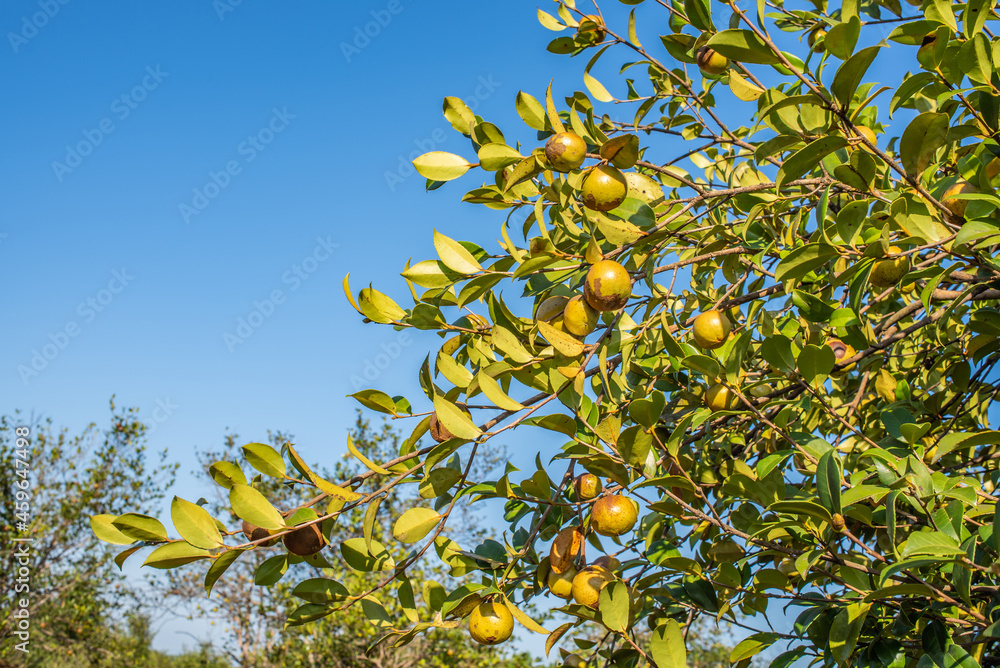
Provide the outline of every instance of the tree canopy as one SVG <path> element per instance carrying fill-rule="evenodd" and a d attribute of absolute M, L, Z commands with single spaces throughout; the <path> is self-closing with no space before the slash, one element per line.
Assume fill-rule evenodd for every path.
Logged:
<path fill-rule="evenodd" d="M 582 90 L 559 98 L 551 91 L 519 92 L 513 104 L 525 127 L 502 130 L 454 97 L 444 98 L 444 116 L 471 144 L 462 155 L 434 151 L 413 161 L 435 196 L 447 196 L 455 179 L 473 180 L 461 200 L 497 211 L 500 239 L 456 240 L 434 230 L 435 257 L 404 266 L 410 304 L 369 286 L 346 297 L 367 322 L 437 332 L 442 341 L 417 371 L 421 392 L 409 397 L 378 387 L 352 394 L 366 408 L 389 415 L 409 433 L 391 457 L 374 460 L 347 441 L 364 472 L 331 481 L 306 463 L 292 445 L 247 444 L 239 461 L 219 461 L 210 468 L 234 515 L 264 531 L 252 541 L 196 503 L 174 500 L 175 538 L 153 517 L 128 514 L 94 517 L 97 536 L 142 552 L 152 568 L 203 565 L 209 592 L 229 567 L 277 537 L 316 572 L 292 591 L 302 602 L 288 620 L 302 625 L 356 605 L 384 631 L 380 643 L 400 648 L 431 629 L 469 623 L 473 637 L 488 644 L 507 638 L 512 621 L 560 646 L 563 661 L 669 668 L 688 664 L 686 634 L 706 620 L 727 620 L 747 631 L 728 659 L 743 667 L 766 651 L 775 665 L 974 666 L 997 663 L 1000 511 L 995 494 L 1000 436 L 987 421 L 998 391 L 1000 275 L 996 181 L 1000 171 L 1000 42 L 990 29 L 998 18 L 993 2 L 906 1 L 713 3 L 708 0 L 619 0 L 632 7 L 578 8 L 573 0 L 560 0 L 536 18 L 555 34 L 549 52 L 586 58 Z M 549 436 L 531 471 L 508 466 L 497 479 L 477 476 L 475 462 L 515 431 L 533 428 Z M 453 538 L 458 507 L 500 502 L 506 530 L 472 545 Z M 412 576 L 428 556 L 446 564 L 454 584 L 429 590 Z M 395 513 L 383 500 L 404 484 L 414 487 L 423 503 Z M 342 560 L 355 571 L 378 574 L 371 585 L 336 581 L 330 560 Z M 333 528 L 352 512 L 364 512 L 359 534 L 344 540 Z M 556 608 L 565 624 L 542 627 L 532 609 Z M 262 494 L 274 480 L 295 493 L 291 497 Z M 391 521 L 392 539 L 376 540 L 374 526 Z M 406 623 L 386 610 L 401 605 Z"/>

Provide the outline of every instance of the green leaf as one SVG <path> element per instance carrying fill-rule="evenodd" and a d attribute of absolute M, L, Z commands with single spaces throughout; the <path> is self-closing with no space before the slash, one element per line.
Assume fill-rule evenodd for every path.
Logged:
<path fill-rule="evenodd" d="M 443 104 L 443 112 L 445 117 L 455 130 L 467 136 L 471 134 L 470 127 L 476 124 L 476 119 L 474 114 L 470 108 L 459 98 L 455 97 L 445 97 Z"/>
<path fill-rule="evenodd" d="M 658 668 L 687 668 L 687 655 L 685 643 L 682 631 L 677 621 L 669 617 L 665 622 L 657 626 L 653 631 L 650 642 L 650 654 Z"/>
<path fill-rule="evenodd" d="M 480 160 L 480 164 L 483 169 L 489 171 L 497 171 L 521 161 L 525 158 L 515 149 L 502 143 L 495 142 L 485 144 L 480 147 L 478 154 Z"/>
<path fill-rule="evenodd" d="M 921 531 L 910 535 L 902 547 L 902 555 L 904 559 L 915 556 L 930 555 L 944 557 L 962 556 L 966 553 L 955 539 L 940 531 Z"/>
<path fill-rule="evenodd" d="M 246 484 L 247 480 L 240 467 L 230 462 L 223 461 L 212 464 L 209 470 L 211 477 L 217 484 L 226 489 L 230 489 L 235 484 Z"/>
<path fill-rule="evenodd" d="M 310 603 L 321 605 L 333 605 L 340 604 L 348 600 L 350 593 L 348 589 L 338 581 L 327 578 L 311 578 L 301 582 L 295 586 L 291 593 L 294 596 Z"/>
<path fill-rule="evenodd" d="M 254 584 L 258 586 L 270 586 L 280 581 L 287 570 L 288 564 L 288 554 L 280 554 L 269 558 L 264 561 L 255 569 L 254 578 Z"/>
<path fill-rule="evenodd" d="M 206 596 L 210 597 L 213 587 L 225 572 L 247 549 L 241 548 L 226 550 L 213 560 L 212 564 L 206 573 L 204 584 Z"/>
<path fill-rule="evenodd" d="M 799 355 L 797 362 L 799 371 L 806 382 L 812 384 L 817 381 L 822 381 L 829 375 L 836 363 L 836 358 L 831 346 L 824 345 L 807 345 Z"/>
<path fill-rule="evenodd" d="M 781 637 L 775 633 L 760 632 L 747 637 L 734 647 L 730 656 L 730 663 L 735 664 L 742 660 L 751 658 L 769 647 Z"/>
<path fill-rule="evenodd" d="M 239 518 L 264 529 L 273 530 L 279 530 L 285 528 L 285 524 L 280 514 L 260 492 L 247 485 L 234 485 L 230 490 L 229 499 L 233 511 Z"/>
<path fill-rule="evenodd" d="M 831 153 L 848 145 L 847 139 L 839 135 L 827 135 L 816 140 L 800 149 L 786 160 L 779 169 L 775 181 L 779 189 L 786 183 L 798 179 L 817 167 L 822 159 Z"/>
<path fill-rule="evenodd" d="M 464 275 L 469 275 L 482 271 L 482 267 L 468 250 L 458 242 L 434 230 L 434 242 L 435 248 L 443 264 L 451 270 Z"/>
<path fill-rule="evenodd" d="M 341 543 L 340 551 L 345 561 L 352 569 L 362 572 L 372 572 L 390 569 L 394 568 L 394 563 L 384 546 L 377 541 L 371 541 L 371 547 L 366 546 L 364 538 L 351 538 Z"/>
<path fill-rule="evenodd" d="M 570 335 L 563 332 L 546 322 L 538 320 L 537 325 L 540 332 L 545 338 L 558 352 L 567 357 L 572 358 L 579 357 L 584 351 L 584 346 L 579 340 Z"/>
<path fill-rule="evenodd" d="M 865 74 L 875 59 L 881 46 L 877 45 L 863 49 L 851 57 L 838 69 L 831 86 L 831 90 L 837 100 L 846 110 L 849 106 L 855 92 L 861 83 Z"/>
<path fill-rule="evenodd" d="M 477 427 L 467 415 L 454 404 L 437 394 L 434 398 L 434 406 L 437 418 L 444 426 L 450 432 L 456 437 L 467 440 L 474 440 L 482 435 L 482 431 Z"/>
<path fill-rule="evenodd" d="M 765 338 L 761 345 L 761 354 L 767 362 L 776 369 L 787 373 L 793 371 L 796 367 L 796 362 L 795 357 L 792 351 L 791 340 L 779 334 Z"/>
<path fill-rule="evenodd" d="M 817 464 L 816 482 L 818 495 L 822 504 L 832 513 L 841 513 L 841 472 L 839 460 L 834 449 L 830 449 L 821 456 Z"/>
<path fill-rule="evenodd" d="M 503 390 L 497 380 L 490 376 L 484 371 L 480 371 L 476 376 L 476 381 L 485 396 L 498 407 L 506 411 L 515 411 L 522 410 L 524 406 L 507 395 Z"/>
<path fill-rule="evenodd" d="M 529 127 L 538 131 L 543 131 L 546 129 L 545 116 L 545 111 L 541 104 L 538 100 L 529 94 L 519 91 L 516 100 L 516 108 L 518 113 L 522 119 Z"/>
<path fill-rule="evenodd" d="M 185 542 L 173 542 L 160 546 L 148 555 L 143 565 L 159 569 L 172 569 L 188 563 L 210 557 L 210 553 L 206 550 L 192 546 Z"/>
<path fill-rule="evenodd" d="M 372 288 L 365 288 L 360 291 L 358 300 L 359 306 L 365 316 L 376 323 L 387 324 L 401 320 L 407 314 L 393 300 L 384 294 Z"/>
<path fill-rule="evenodd" d="M 398 541 L 409 544 L 419 541 L 431 532 L 441 520 L 442 516 L 437 512 L 429 508 L 417 507 L 408 510 L 398 518 L 393 527 L 393 535 Z"/>
<path fill-rule="evenodd" d="M 449 181 L 460 177 L 466 173 L 473 165 L 460 156 L 440 151 L 434 151 L 422 155 L 413 160 L 413 164 L 419 174 L 434 181 Z"/>
<path fill-rule="evenodd" d="M 902 135 L 900 142 L 900 157 L 904 168 L 907 173 L 914 176 L 923 172 L 930 164 L 935 152 L 947 142 L 949 123 L 949 116 L 943 113 L 925 112 L 915 117 L 907 126 Z"/>
<path fill-rule="evenodd" d="M 861 23 L 859 17 L 855 16 L 830 28 L 824 40 L 824 47 L 829 53 L 842 60 L 848 60 L 856 45 L 860 34 Z"/>
<path fill-rule="evenodd" d="M 193 546 L 205 549 L 217 548 L 223 544 L 223 540 L 215 520 L 211 516 L 203 507 L 174 496 L 171 505 L 171 517 L 174 525 L 181 537 Z"/>
<path fill-rule="evenodd" d="M 445 466 L 434 469 L 424 476 L 419 485 L 418 492 L 421 498 L 428 499 L 433 499 L 441 496 L 445 494 L 461 480 L 461 471 Z"/>
<path fill-rule="evenodd" d="M 722 368 L 718 361 L 708 356 L 702 355 L 689 355 L 682 360 L 682 365 L 685 367 L 702 374 L 710 378 L 719 378 L 722 374 Z"/>
<path fill-rule="evenodd" d="M 628 586 L 622 582 L 616 581 L 609 584 L 602 589 L 599 596 L 599 608 L 602 623 L 613 632 L 624 633 L 630 626 L 630 599 Z"/>
<path fill-rule="evenodd" d="M 95 515 L 90 517 L 90 524 L 93 532 L 98 539 L 108 543 L 120 545 L 127 545 L 132 544 L 136 540 L 124 534 L 112 524 L 117 517 L 109 514 L 103 514 L 101 515 Z"/>
<path fill-rule="evenodd" d="M 816 243 L 810 243 L 794 249 L 782 258 L 775 272 L 775 280 L 782 282 L 799 278 L 825 265 L 833 258 L 837 256 L 836 248 L 821 242 Z"/>
<path fill-rule="evenodd" d="M 852 603 L 837 613 L 830 630 L 829 641 L 829 649 L 835 660 L 842 665 L 848 664 L 856 646 L 859 635 L 870 607 L 869 603 Z"/>
<path fill-rule="evenodd" d="M 740 29 L 729 29 L 718 33 L 709 40 L 706 45 L 726 57 L 744 63 L 771 65 L 780 63 L 778 56 L 754 33 L 748 30 Z"/>
<path fill-rule="evenodd" d="M 534 620 L 522 611 L 504 595 L 503 602 L 514 618 L 526 628 L 536 633 L 547 635 L 549 632 Z"/>
<path fill-rule="evenodd" d="M 146 515 L 134 513 L 126 513 L 116 518 L 111 525 L 125 536 L 134 540 L 153 542 L 167 540 L 167 531 L 160 521 L 155 518 Z"/>
<path fill-rule="evenodd" d="M 254 468 L 258 471 L 266 475 L 276 478 L 286 478 L 286 468 L 284 460 L 279 453 L 270 446 L 266 444 L 253 442 L 243 446 L 242 450 L 247 461 Z"/>

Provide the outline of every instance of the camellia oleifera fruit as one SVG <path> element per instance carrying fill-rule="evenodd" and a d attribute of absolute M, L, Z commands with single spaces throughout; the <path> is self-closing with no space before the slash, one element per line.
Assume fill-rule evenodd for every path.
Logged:
<path fill-rule="evenodd" d="M 728 338 L 731 331 L 731 325 L 726 315 L 717 310 L 711 310 L 700 314 L 693 323 L 693 335 L 696 345 L 707 350 L 715 349 L 723 345 Z"/>
<path fill-rule="evenodd" d="M 485 645 L 494 645 L 504 642 L 511 636 L 513 629 L 513 617 L 509 610 L 502 604 L 491 601 L 483 601 L 471 613 L 469 619 L 469 630 L 471 637 L 479 643 Z"/>
<path fill-rule="evenodd" d="M 582 199 L 584 206 L 590 209 L 603 212 L 609 211 L 619 206 L 625 200 L 628 189 L 627 181 L 621 171 L 610 165 L 598 165 L 588 170 L 582 184 Z"/>
<path fill-rule="evenodd" d="M 577 36 L 578 40 L 590 44 L 598 44 L 604 41 L 606 34 L 604 23 L 599 15 L 587 15 L 582 18 L 579 24 L 577 31 Z"/>
<path fill-rule="evenodd" d="M 577 570 L 571 567 L 560 574 L 550 569 L 547 579 L 547 584 L 551 593 L 556 596 L 563 599 L 569 599 L 572 595 L 572 587 L 573 581 L 577 574 Z"/>
<path fill-rule="evenodd" d="M 734 396 L 730 389 L 721 383 L 717 383 L 709 387 L 705 395 L 705 404 L 714 412 L 730 409 L 734 402 Z"/>
<path fill-rule="evenodd" d="M 960 218 L 964 217 L 968 202 L 967 200 L 959 199 L 954 198 L 954 195 L 965 194 L 979 193 L 981 190 L 965 180 L 957 182 L 948 188 L 943 194 L 941 198 L 941 203 L 955 216 Z"/>
<path fill-rule="evenodd" d="M 577 295 L 568 301 L 563 312 L 563 324 L 567 332 L 579 337 L 584 337 L 596 330 L 599 314 L 581 295 Z"/>
<path fill-rule="evenodd" d="M 574 490 L 577 501 L 583 501 L 590 500 L 597 497 L 601 492 L 603 488 L 600 478 L 593 474 L 587 473 L 579 476 L 574 480 Z"/>
<path fill-rule="evenodd" d="M 835 338 L 827 340 L 827 344 L 833 351 L 837 363 L 854 356 L 857 351 L 851 346 L 838 339 Z M 852 363 L 840 371 L 848 371 L 854 368 L 855 363 Z"/>
<path fill-rule="evenodd" d="M 612 260 L 601 260 L 593 265 L 586 276 L 584 292 L 587 303 L 597 311 L 616 311 L 625 306 L 631 294 L 631 277 L 622 265 Z"/>
<path fill-rule="evenodd" d="M 295 555 L 305 557 L 313 555 L 321 551 L 325 546 L 325 540 L 318 524 L 314 523 L 293 531 L 283 536 L 283 541 L 284 545 L 289 552 Z"/>
<path fill-rule="evenodd" d="M 574 578 L 571 589 L 573 600 L 577 603 L 593 609 L 597 609 L 601 590 L 615 579 L 614 573 L 600 566 L 590 565 L 580 570 Z"/>
<path fill-rule="evenodd" d="M 908 256 L 902 255 L 900 247 L 894 246 L 889 249 L 891 257 L 877 261 L 872 269 L 870 276 L 870 283 L 877 288 L 887 288 L 895 285 L 910 271 L 910 262 Z"/>
<path fill-rule="evenodd" d="M 591 517 L 591 527 L 599 534 L 605 536 L 620 536 L 631 530 L 635 525 L 637 518 L 637 509 L 633 501 L 622 495 L 608 495 L 597 500 L 593 507 Z"/>
<path fill-rule="evenodd" d="M 729 59 L 716 51 L 704 45 L 698 52 L 696 58 L 697 65 L 704 74 L 711 75 L 717 75 L 721 74 L 727 70 L 729 65 Z"/>
<path fill-rule="evenodd" d="M 242 531 L 248 541 L 256 541 L 264 539 L 271 535 L 269 531 L 243 520 L 242 525 Z M 278 538 L 274 538 L 258 544 L 261 547 L 267 547 L 272 546 L 277 542 Z"/>
<path fill-rule="evenodd" d="M 561 132 L 550 137 L 545 144 L 545 155 L 550 168 L 560 172 L 569 172 L 580 167 L 586 158 L 586 142 L 579 136 L 572 132 Z"/>

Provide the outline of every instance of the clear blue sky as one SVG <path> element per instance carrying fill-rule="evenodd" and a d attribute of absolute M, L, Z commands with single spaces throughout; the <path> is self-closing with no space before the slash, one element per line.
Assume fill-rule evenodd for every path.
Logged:
<path fill-rule="evenodd" d="M 350 271 L 355 291 L 370 281 L 408 305 L 406 289 L 398 274 L 407 259 L 433 258 L 432 229 L 493 248 L 503 214 L 459 202 L 478 174 L 429 194 L 407 160 L 430 149 L 471 155 L 468 144 L 440 115 L 443 96 L 458 95 L 511 136 L 534 146 L 534 136 L 514 113 L 514 99 L 520 88 L 541 98 L 551 78 L 558 96 L 582 89 L 583 60 L 548 54 L 544 47 L 554 35 L 535 21 L 535 2 L 481 4 L 454 0 L 367 0 L 357 3 L 261 3 L 201 0 L 167 4 L 57 0 L 7 0 L 0 11 L 0 77 L 5 83 L 0 171 L 0 303 L 6 323 L 0 332 L 0 407 L 44 414 L 73 429 L 106 421 L 108 398 L 136 407 L 155 427 L 150 443 L 182 463 L 181 496 L 201 496 L 189 475 L 195 450 L 218 445 L 227 427 L 248 440 L 262 439 L 268 428 L 292 431 L 302 452 L 313 461 L 341 455 L 354 410 L 352 377 L 379 376 L 368 385 L 418 398 L 415 370 L 440 339 L 424 332 L 403 340 L 389 328 L 364 324 L 342 296 L 341 279 Z M 643 5 L 656 19 L 647 26 L 650 46 L 666 27 L 663 14 Z M 871 73 L 891 85 L 903 71 Z M 623 11 L 618 3 L 605 3 L 614 17 Z M 527 465 L 536 450 L 515 456 Z M 748 117 L 751 107 L 726 111 Z"/>

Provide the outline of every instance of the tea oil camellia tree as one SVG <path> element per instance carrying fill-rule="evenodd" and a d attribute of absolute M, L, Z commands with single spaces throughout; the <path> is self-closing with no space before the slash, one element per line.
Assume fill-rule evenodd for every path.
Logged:
<path fill-rule="evenodd" d="M 582 91 L 562 99 L 520 92 L 514 104 L 533 140 L 517 143 L 454 97 L 445 98 L 444 115 L 471 144 L 462 155 L 433 151 L 414 160 L 432 191 L 476 168 L 488 173 L 462 200 L 499 211 L 500 240 L 459 241 L 434 232 L 437 257 L 404 267 L 413 303 L 405 307 L 371 286 L 347 297 L 367 321 L 440 333 L 442 342 L 417 372 L 424 396 L 402 397 L 371 389 L 353 394 L 364 406 L 414 424 L 397 455 L 348 480 L 326 481 L 315 474 L 292 448 L 248 447 L 247 464 L 300 490 L 298 505 L 276 509 L 233 462 L 214 468 L 237 516 L 278 536 L 316 524 L 325 536 L 346 510 L 364 506 L 374 524 L 381 499 L 396 485 L 415 485 L 426 503 L 394 518 L 393 546 L 377 545 L 368 532 L 305 558 L 319 570 L 301 592 L 300 623 L 357 603 L 378 623 L 384 598 L 413 601 L 407 569 L 423 557 L 441 558 L 462 583 L 413 611 L 409 627 L 385 626 L 384 643 L 402 645 L 426 629 L 472 622 L 476 639 L 499 643 L 516 623 L 547 636 L 547 648 L 581 637 L 567 664 L 673 667 L 686 665 L 685 632 L 708 619 L 730 620 L 749 629 L 728 658 L 742 667 L 764 654 L 775 664 L 968 667 L 995 664 L 1000 650 L 1000 511 L 995 494 L 1000 433 L 989 428 L 1000 362 L 1000 219 L 994 185 L 1000 172 L 1000 49 L 993 1 L 913 1 L 712 3 L 705 0 L 622 1 L 628 12 L 560 0 L 537 17 L 555 36 L 549 52 L 587 56 Z M 101 536 L 146 552 L 147 564 L 168 568 L 200 561 L 211 586 L 234 560 L 252 558 L 256 546 L 191 503 L 174 512 L 176 539 L 157 520 L 126 515 L 94 520 Z M 553 443 L 527 472 L 510 468 L 497 480 L 473 479 L 471 463 L 495 441 L 534 427 Z M 477 546 L 453 542 L 448 523 L 457 504 L 503 502 L 507 531 Z M 323 575 L 324 560 L 339 559 L 382 574 L 377 586 L 354 592 Z M 563 615 L 546 630 L 524 612 L 527 603 L 557 607 Z M 592 75 L 598 64 L 620 68 L 619 80 Z M 362 495 L 352 489 L 375 477 L 381 486 Z"/>

